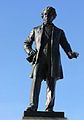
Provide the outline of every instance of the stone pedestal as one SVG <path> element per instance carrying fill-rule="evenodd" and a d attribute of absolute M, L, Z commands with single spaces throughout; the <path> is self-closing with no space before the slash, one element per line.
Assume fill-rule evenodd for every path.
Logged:
<path fill-rule="evenodd" d="M 25 110 L 24 115 L 22 119 L 23 120 L 68 120 L 66 117 L 65 119 L 64 112 L 43 112 L 39 111 L 35 112 L 30 112 L 26 111 Z"/>

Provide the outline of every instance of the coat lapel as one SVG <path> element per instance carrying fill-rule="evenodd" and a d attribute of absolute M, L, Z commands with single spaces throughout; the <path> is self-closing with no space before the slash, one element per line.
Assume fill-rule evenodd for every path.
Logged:
<path fill-rule="evenodd" d="M 40 51 L 42 38 L 43 30 L 43 25 L 41 25 L 38 29 L 38 39 L 37 48 L 38 52 L 37 52 L 35 66 L 38 61 Z"/>
<path fill-rule="evenodd" d="M 39 31 L 40 35 L 40 40 L 39 38 L 40 42 L 40 46 L 41 44 L 42 37 L 43 31 L 43 26 L 42 24 Z"/>

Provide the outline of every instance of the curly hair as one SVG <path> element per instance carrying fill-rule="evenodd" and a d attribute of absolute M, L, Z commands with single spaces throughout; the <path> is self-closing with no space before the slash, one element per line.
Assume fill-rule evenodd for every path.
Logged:
<path fill-rule="evenodd" d="M 42 19 L 44 15 L 44 11 L 46 11 L 50 12 L 53 17 L 54 20 L 57 15 L 55 8 L 54 8 L 50 6 L 49 6 L 45 8 L 44 8 L 41 14 Z"/>

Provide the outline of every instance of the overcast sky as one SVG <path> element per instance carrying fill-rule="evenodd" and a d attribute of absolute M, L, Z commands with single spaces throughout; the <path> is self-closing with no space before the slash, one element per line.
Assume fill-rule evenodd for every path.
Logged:
<path fill-rule="evenodd" d="M 78 59 L 69 60 L 68 58 L 62 49 L 61 50 L 61 57 L 64 74 L 64 79 L 57 82 L 56 89 L 56 99 L 54 109 L 54 111 L 65 112 L 65 116 L 69 118 L 69 120 L 83 120 L 84 118 L 84 78 L 83 74 L 84 70 L 84 41 L 83 43 L 84 37 L 84 12 L 84 1 L 82 0 L 45 0 L 13 0 L 15 1 L 7 0 L 1 0 L 0 3 L 0 119 L 3 120 L 21 120 L 23 115 L 24 110 L 27 108 L 29 101 L 30 92 L 32 80 L 28 77 L 31 72 L 31 65 L 26 61 L 26 57 L 27 57 L 23 48 L 23 45 L 25 40 L 32 28 L 41 24 L 42 24 L 42 20 L 40 14 L 43 8 L 47 6 L 52 6 L 56 9 L 57 13 L 57 17 L 54 21 L 54 24 L 58 27 L 64 30 L 67 38 L 73 50 L 79 52 L 79 55 L 80 54 Z M 44 81 L 43 80 L 41 91 L 38 110 L 45 110 L 46 92 L 46 85 Z"/>

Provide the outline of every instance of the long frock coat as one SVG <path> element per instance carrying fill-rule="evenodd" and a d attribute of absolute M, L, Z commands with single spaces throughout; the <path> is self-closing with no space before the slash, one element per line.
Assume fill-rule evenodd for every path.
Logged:
<path fill-rule="evenodd" d="M 60 54 L 60 46 L 61 46 L 67 55 L 69 58 L 69 56 L 68 52 L 72 52 L 72 51 L 71 47 L 66 38 L 65 34 L 63 30 L 57 27 L 53 24 L 52 27 L 53 25 L 52 29 L 51 42 L 51 76 L 55 78 L 57 80 L 62 79 L 63 77 L 63 73 L 61 61 Z M 36 66 L 39 61 L 38 62 L 39 57 L 42 40 L 43 30 L 43 24 L 34 28 L 33 29 L 29 35 L 24 43 L 24 48 L 28 55 L 29 53 L 32 49 L 33 42 L 35 42 L 35 50 L 37 51 L 36 56 L 36 58 L 34 62 L 32 61 L 34 63 L 33 66 L 31 77 L 32 78 L 33 78 L 33 74 L 35 66 Z"/>

